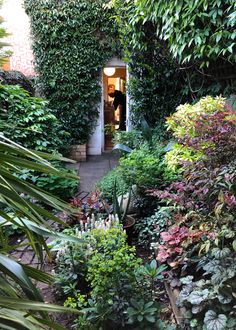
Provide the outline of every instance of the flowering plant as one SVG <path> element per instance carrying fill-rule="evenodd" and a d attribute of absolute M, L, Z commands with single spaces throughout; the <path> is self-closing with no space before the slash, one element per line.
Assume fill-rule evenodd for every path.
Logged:
<path fill-rule="evenodd" d="M 85 222 L 87 221 L 87 218 L 92 216 L 92 214 L 96 215 L 105 211 L 105 205 L 101 198 L 100 197 L 100 193 L 97 191 L 95 191 L 90 193 L 90 194 L 87 198 L 83 200 L 77 197 L 71 199 L 70 203 L 73 207 L 78 209 L 77 218 L 79 220 Z"/>

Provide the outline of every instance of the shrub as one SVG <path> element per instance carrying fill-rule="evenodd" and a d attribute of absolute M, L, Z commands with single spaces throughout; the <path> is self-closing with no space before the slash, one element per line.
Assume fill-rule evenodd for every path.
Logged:
<path fill-rule="evenodd" d="M 102 198 L 106 199 L 110 202 L 112 202 L 114 187 L 116 181 L 117 196 L 118 195 L 119 196 L 124 194 L 128 191 L 129 187 L 124 180 L 121 173 L 120 174 L 119 168 L 115 168 L 107 173 L 97 184 L 97 188 L 101 191 L 101 194 Z"/>
<path fill-rule="evenodd" d="M 235 136 L 236 132 L 236 118 L 235 111 L 230 104 L 221 98 L 205 97 L 193 106 L 189 105 L 182 105 L 175 114 L 168 119 L 168 125 L 178 139 L 178 146 L 190 149 L 195 156 L 199 153 L 197 157 L 192 157 L 191 161 L 182 162 L 182 180 L 173 183 L 164 190 L 157 190 L 153 192 L 160 200 L 176 207 L 176 212 L 172 215 L 175 225 L 162 232 L 156 246 L 158 260 L 169 265 L 173 269 L 172 273 L 179 274 L 182 270 L 187 274 L 194 275 L 189 282 L 189 276 L 182 281 L 183 286 L 180 296 L 181 303 L 191 311 L 190 318 L 190 325 L 208 329 L 218 328 L 222 329 L 235 328 L 235 315 L 231 312 L 234 302 L 232 284 L 235 277 L 235 257 L 231 250 L 236 248 L 235 231 L 236 192 L 235 152 L 236 144 Z M 195 264 L 200 260 L 199 265 Z"/>
<path fill-rule="evenodd" d="M 224 158 L 226 154 L 226 149 L 229 146 L 227 140 L 231 141 L 233 132 L 235 128 L 234 119 L 235 115 L 233 110 L 226 106 L 225 99 L 220 97 L 214 98 L 209 95 L 193 105 L 187 104 L 179 106 L 174 114 L 168 118 L 166 122 L 169 130 L 172 131 L 174 137 L 178 139 L 178 143 L 173 145 L 172 150 L 166 154 L 165 159 L 169 168 L 178 169 L 182 166 L 184 162 L 194 162 L 205 156 L 208 150 L 212 153 L 214 148 L 218 155 L 222 153 L 221 149 L 224 148 Z M 221 121 L 222 126 L 218 125 Z"/>
<path fill-rule="evenodd" d="M 2 110 L 0 114 L 0 125 L 4 127 L 4 132 L 5 136 L 28 148 L 46 152 L 53 152 L 58 151 L 63 144 L 62 139 L 69 134 L 62 130 L 58 121 L 51 110 L 48 106 L 48 102 L 42 98 L 30 97 L 27 91 L 26 91 L 19 86 L 4 85 L 0 85 L 0 105 Z"/>
<path fill-rule="evenodd" d="M 141 131 L 133 130 L 129 132 L 121 131 L 116 131 L 115 133 L 112 141 L 114 145 L 118 144 L 122 144 L 127 146 L 132 149 L 138 148 L 143 141 L 142 133 Z"/>
<path fill-rule="evenodd" d="M 135 184 L 139 187 L 151 187 L 164 186 L 176 177 L 175 173 L 172 171 L 167 169 L 163 159 L 165 152 L 164 148 L 159 146 L 153 150 L 144 144 L 141 148 L 133 151 L 125 157 L 120 159 L 120 164 L 118 170 L 123 178 L 127 185 L 131 186 Z"/>
<path fill-rule="evenodd" d="M 34 150 L 53 153 L 59 155 L 58 151 L 63 145 L 63 141 L 64 137 L 70 134 L 63 131 L 57 119 L 48 106 L 48 102 L 42 98 L 30 97 L 27 91 L 18 86 L 0 85 L 0 103 L 2 110 L 0 113 L 0 125 L 3 129 L 5 136 L 26 147 Z M 54 166 L 59 169 L 62 173 L 67 174 L 65 178 L 49 174 L 42 174 L 36 171 L 26 169 L 17 174 L 21 178 L 33 182 L 38 186 L 61 197 L 66 198 L 70 197 L 75 193 L 78 186 L 78 181 L 69 177 L 69 173 L 74 174 L 76 173 L 65 169 L 61 162 L 54 160 Z"/>
<path fill-rule="evenodd" d="M 82 234 L 82 240 L 80 244 L 71 243 L 67 243 L 61 246 L 57 256 L 57 262 L 56 271 L 57 281 L 62 287 L 65 294 L 70 296 L 66 299 L 65 305 L 74 308 L 78 308 L 85 314 L 76 321 L 76 329 L 111 329 L 125 328 L 128 323 L 145 328 L 157 321 L 158 304 L 153 300 L 154 285 L 158 279 L 163 278 L 161 274 L 164 268 L 158 268 L 156 263 L 152 261 L 151 265 L 141 266 L 141 259 L 137 258 L 135 252 L 135 248 L 127 245 L 126 240 L 126 235 L 120 227 L 115 227 L 107 230 L 101 229 L 95 230 Z"/>
<path fill-rule="evenodd" d="M 34 173 L 33 175 L 35 182 L 36 185 L 41 188 L 59 197 L 64 199 L 68 199 L 73 196 L 75 195 L 78 190 L 79 182 L 79 177 L 78 180 L 73 179 L 75 178 L 70 178 L 70 175 L 75 175 L 77 174 L 75 170 L 69 170 L 65 169 L 65 167 L 59 163 L 54 163 L 54 167 L 60 170 L 61 176 L 61 177 L 55 175 L 47 174 L 38 175 Z M 64 175 L 66 177 L 63 177 L 63 173 Z"/>

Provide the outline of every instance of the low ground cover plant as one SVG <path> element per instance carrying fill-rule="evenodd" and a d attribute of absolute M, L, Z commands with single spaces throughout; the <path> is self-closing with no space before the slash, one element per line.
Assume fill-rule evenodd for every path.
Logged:
<path fill-rule="evenodd" d="M 97 183 L 96 187 L 101 191 L 102 197 L 108 201 L 108 202 L 112 202 L 113 195 L 113 191 L 115 183 L 116 181 L 116 186 L 117 194 L 120 195 L 124 194 L 128 191 L 129 187 L 127 183 L 125 181 L 122 175 L 119 170 L 119 167 L 116 168 L 110 171 Z"/>

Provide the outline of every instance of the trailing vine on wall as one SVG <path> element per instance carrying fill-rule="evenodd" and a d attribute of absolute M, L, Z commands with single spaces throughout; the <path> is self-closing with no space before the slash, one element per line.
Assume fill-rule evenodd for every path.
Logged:
<path fill-rule="evenodd" d="M 194 62 L 202 66 L 209 66 L 211 61 L 215 61 L 219 58 L 231 62 L 236 62 L 236 34 L 235 30 L 236 24 L 236 2 L 232 0 L 184 0 L 180 1 L 176 0 L 163 1 L 155 0 L 137 0 L 134 2 L 131 0 L 127 0 L 123 8 L 132 10 L 132 15 L 126 15 L 126 30 L 132 33 L 131 43 L 135 46 L 140 45 L 138 35 L 132 27 L 137 25 L 141 26 L 151 21 L 155 28 L 155 32 L 158 38 L 161 42 L 165 43 L 171 54 L 181 64 Z M 120 7 L 124 0 L 113 0 L 114 5 Z"/>
<path fill-rule="evenodd" d="M 86 143 L 96 124 L 98 113 L 98 105 L 101 98 L 100 73 L 101 69 L 110 58 L 119 52 L 119 46 L 116 40 L 116 28 L 115 23 L 110 20 L 112 12 L 109 8 L 105 8 L 106 0 L 56 0 L 25 0 L 24 2 L 27 14 L 30 15 L 33 38 L 33 45 L 36 69 L 39 75 L 39 83 L 45 96 L 50 102 L 50 107 L 54 110 L 56 115 L 61 122 L 65 130 L 71 132 L 71 137 L 67 143 L 74 144 L 79 144 Z"/>

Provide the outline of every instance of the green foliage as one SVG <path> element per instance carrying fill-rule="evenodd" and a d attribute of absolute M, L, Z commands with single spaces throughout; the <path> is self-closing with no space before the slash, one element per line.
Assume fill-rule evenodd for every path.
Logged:
<path fill-rule="evenodd" d="M 132 97 L 133 105 L 131 104 L 133 124 L 140 126 L 140 121 L 143 116 L 152 127 L 159 125 L 161 128 L 160 132 L 165 132 L 164 125 L 164 118 L 174 111 L 179 103 L 190 102 L 206 95 L 230 95 L 231 91 L 228 81 L 220 80 L 214 70 L 225 65 L 225 61 L 235 61 L 235 5 L 233 0 L 214 0 L 209 4 L 207 0 L 195 1 L 185 1 L 180 2 L 173 0 L 167 2 L 159 1 L 151 1 L 113 0 L 112 4 L 119 27 L 121 41 L 131 73 L 129 92 Z M 203 64 L 210 64 L 211 70 L 200 68 Z M 183 65 L 189 61 L 190 65 Z"/>
<path fill-rule="evenodd" d="M 163 278 L 162 273 L 165 267 L 158 267 L 155 261 L 144 266 L 141 265 L 141 259 L 136 257 L 135 248 L 127 245 L 126 236 L 122 229 L 118 228 L 114 228 L 106 230 L 100 229 L 91 231 L 83 234 L 83 240 L 78 244 L 70 242 L 60 247 L 57 256 L 57 263 L 56 270 L 57 281 L 62 287 L 65 294 L 68 295 L 65 304 L 71 307 L 80 309 L 84 314 L 76 321 L 76 328 L 79 329 L 110 329 L 126 328 L 126 324 L 131 323 L 142 326 L 151 323 L 156 320 L 158 316 L 159 306 L 156 302 L 151 301 L 154 297 L 154 286 L 156 282 Z M 145 318 L 140 320 L 143 310 L 133 312 L 135 301 L 144 301 Z"/>
<path fill-rule="evenodd" d="M 172 146 L 171 150 L 166 153 L 165 158 L 165 162 L 169 169 L 175 172 L 182 172 L 183 170 L 182 166 L 184 162 L 191 162 L 196 161 L 202 157 L 203 153 L 200 151 L 196 151 L 191 148 L 190 147 L 181 145 L 181 144 L 176 143 Z"/>
<path fill-rule="evenodd" d="M 163 157 L 165 153 L 164 147 L 157 147 L 153 150 L 144 144 L 140 149 L 134 150 L 129 154 L 127 156 L 120 159 L 120 163 L 118 169 L 122 176 L 125 182 L 130 186 L 135 184 L 139 187 L 145 186 L 148 187 L 152 187 L 161 186 L 166 184 L 175 178 L 175 173 L 167 169 L 163 161 Z"/>
<path fill-rule="evenodd" d="M 146 302 L 142 299 L 138 301 L 134 299 L 131 299 L 131 305 L 132 306 L 127 309 L 128 318 L 129 316 L 128 322 L 129 324 L 133 324 L 137 322 L 141 325 L 140 326 L 146 327 L 148 323 L 154 323 L 156 322 L 157 312 L 158 310 L 156 306 L 155 307 L 155 302 L 152 301 L 145 303 Z"/>
<path fill-rule="evenodd" d="M 39 81 L 43 88 L 44 93 L 50 102 L 50 106 L 54 110 L 64 129 L 71 132 L 71 136 L 68 140 L 70 144 L 79 144 L 86 143 L 92 131 L 95 126 L 98 115 L 98 105 L 101 96 L 100 79 L 100 71 L 107 61 L 116 54 L 115 29 L 115 24 L 110 24 L 110 19 L 112 12 L 104 7 L 105 2 L 101 0 L 92 1 L 88 0 L 79 1 L 71 0 L 66 1 L 24 0 L 26 10 L 31 19 L 32 32 L 34 37 L 34 42 L 33 46 L 35 56 L 36 68 L 39 74 Z"/>
<path fill-rule="evenodd" d="M 36 186 L 57 196 L 64 199 L 67 199 L 75 195 L 78 189 L 79 181 L 79 177 L 76 179 L 69 176 L 73 175 L 76 176 L 76 171 L 64 169 L 66 168 L 58 162 L 52 162 L 55 168 L 59 170 L 61 175 L 59 177 L 58 175 L 46 174 L 45 173 L 41 174 L 33 172 L 29 172 L 25 171 L 21 175 L 20 177 L 25 179 L 30 180 L 36 184 Z"/>
<path fill-rule="evenodd" d="M 23 246 L 16 243 L 14 246 L 10 245 L 4 233 L 4 227 L 10 223 L 14 225 L 18 225 L 27 237 L 29 238 L 28 243 L 37 256 L 40 263 L 43 263 L 45 251 L 49 256 L 49 252 L 44 237 L 54 236 L 69 240 L 72 239 L 56 233 L 48 226 L 47 219 L 62 224 L 64 223 L 41 205 L 52 207 L 57 210 L 71 212 L 71 208 L 60 200 L 36 187 L 21 180 L 14 175 L 17 167 L 25 168 L 55 174 L 59 176 L 60 172 L 48 163 L 45 159 L 0 135 L 0 178 L 0 201 L 1 205 L 0 230 L 0 262 L 1 282 L 0 307 L 1 305 L 0 318 L 0 325 L 1 329 L 9 329 L 9 324 L 11 329 L 44 329 L 48 328 L 59 329 L 58 325 L 54 323 L 46 312 L 65 312 L 66 310 L 62 307 L 48 304 L 44 304 L 42 297 L 34 283 L 42 282 L 48 284 L 52 282 L 52 276 L 23 263 L 17 262 L 9 256 L 9 252 L 14 248 L 19 248 Z M 12 211 L 11 215 L 5 210 L 10 208 Z M 41 203 L 36 203 L 35 199 Z"/>
<path fill-rule="evenodd" d="M 27 148 L 33 149 L 46 152 L 56 152 L 63 144 L 63 139 L 70 134 L 62 130 L 61 126 L 52 111 L 48 106 L 48 102 L 42 98 L 30 97 L 27 91 L 26 91 L 19 86 L 7 85 L 0 85 L 0 104 L 1 108 L 0 119 L 0 126 L 4 128 L 4 135 Z"/>
<path fill-rule="evenodd" d="M 30 97 L 28 93 L 19 86 L 5 85 L 0 85 L 0 105 L 2 110 L 0 113 L 0 126 L 4 132 L 5 136 L 30 149 L 57 154 L 59 150 L 63 145 L 63 139 L 70 134 L 62 130 L 58 120 L 48 106 L 48 102 L 42 98 Z M 61 172 L 60 176 L 51 174 L 41 173 L 32 170 L 24 169 L 18 174 L 20 178 L 34 183 L 39 187 L 58 196 L 65 198 L 71 197 L 76 191 L 79 182 L 75 178 L 75 172 L 66 170 L 60 161 L 54 161 L 54 165 Z M 74 178 L 69 178 L 72 173 Z"/>
<path fill-rule="evenodd" d="M 236 272 L 234 256 L 228 248 L 221 249 L 217 248 L 212 250 L 211 254 L 201 260 L 198 267 L 204 270 L 203 278 L 197 281 L 193 281 L 193 276 L 188 276 L 181 279 L 183 286 L 179 298 L 179 304 L 191 308 L 191 312 L 199 324 L 203 324 L 205 330 L 222 329 L 232 329 L 236 323 L 236 318 L 232 310 L 235 303 L 235 282 Z"/>
<path fill-rule="evenodd" d="M 177 111 L 166 120 L 168 130 L 172 131 L 174 137 L 179 139 L 179 143 L 174 144 L 169 152 L 165 156 L 165 161 L 168 167 L 174 171 L 179 170 L 181 171 L 181 167 L 184 162 L 195 162 L 200 159 L 204 158 L 205 151 L 209 148 L 214 148 L 215 143 L 213 139 L 202 131 L 197 129 L 197 125 L 200 126 L 199 123 L 205 122 L 205 125 L 208 125 L 210 118 L 214 116 L 214 114 L 219 113 L 223 114 L 225 110 L 226 100 L 221 97 L 214 97 L 208 96 L 201 99 L 193 105 L 189 104 L 180 105 L 177 109 Z M 202 141 L 196 146 L 184 143 L 188 139 L 198 139 Z M 225 122 L 233 120 L 233 117 L 226 116 L 224 120 Z"/>
<path fill-rule="evenodd" d="M 143 117 L 153 129 L 158 124 L 160 136 L 166 133 L 164 124 L 165 118 L 171 114 L 178 104 L 182 102 L 184 97 L 181 93 L 182 85 L 182 75 L 175 66 L 174 64 L 170 63 L 170 60 L 164 58 L 164 56 L 157 54 L 153 48 L 153 44 L 146 46 L 152 49 L 148 51 L 143 51 L 141 56 L 139 48 L 136 50 L 138 54 L 137 55 L 133 49 L 134 55 L 129 58 L 129 65 L 131 77 L 128 86 L 129 94 L 133 101 L 130 106 L 131 114 L 131 119 L 134 126 L 140 130 Z"/>
<path fill-rule="evenodd" d="M 126 146 L 132 149 L 138 148 L 143 141 L 143 139 L 142 132 L 137 130 L 133 130 L 129 132 L 123 131 L 116 131 L 115 133 L 112 141 L 114 145 L 119 144 L 125 145 Z"/>
<path fill-rule="evenodd" d="M 235 304 L 235 253 L 231 251 L 235 246 L 235 211 L 236 207 L 235 170 L 235 143 L 236 121 L 235 110 L 230 103 L 221 97 L 205 97 L 194 105 L 185 104 L 179 107 L 177 112 L 167 119 L 167 123 L 177 141 L 179 146 L 190 148 L 195 156 L 199 153 L 198 157 L 192 157 L 191 162 L 186 162 L 178 165 L 182 167 L 182 176 L 180 180 L 171 184 L 165 191 L 155 190 L 155 194 L 160 198 L 161 203 L 167 202 L 167 205 L 172 205 L 176 207 L 172 217 L 177 226 L 168 225 L 168 231 L 160 233 L 161 238 L 157 242 L 158 254 L 157 259 L 172 267 L 172 273 L 179 274 L 183 272 L 188 276 L 180 281 L 183 285 L 179 298 L 181 303 L 191 312 L 189 316 L 190 326 L 197 329 L 234 329 L 236 320 L 234 308 Z"/>
<path fill-rule="evenodd" d="M 193 138 L 197 136 L 195 130 L 196 122 L 200 119 L 202 114 L 210 116 L 216 112 L 223 112 L 225 109 L 225 99 L 221 97 L 214 97 L 208 96 L 203 98 L 193 105 L 189 104 L 180 105 L 175 113 L 166 120 L 167 125 L 169 130 L 171 130 L 175 138 L 186 138 L 186 136 Z"/>
<path fill-rule="evenodd" d="M 136 221 L 135 228 L 138 233 L 138 244 L 139 244 L 144 247 L 149 248 L 147 247 L 152 247 L 152 243 L 154 243 L 158 241 L 160 237 L 160 233 L 166 230 L 166 229 L 169 225 L 173 223 L 171 212 L 173 211 L 173 207 L 162 207 L 152 215 L 148 217 L 140 219 Z"/>
<path fill-rule="evenodd" d="M 97 188 L 101 191 L 102 195 L 103 198 L 106 199 L 110 202 L 112 202 L 114 186 L 116 181 L 116 185 L 117 195 L 119 196 L 125 194 L 128 190 L 129 186 L 128 185 L 124 180 L 118 168 L 115 168 L 107 173 L 97 184 Z"/>
<path fill-rule="evenodd" d="M 235 62 L 235 55 L 236 35 L 235 31 L 236 21 L 236 5 L 234 0 L 215 0 L 210 2 L 206 0 L 192 1 L 185 0 L 180 2 L 173 0 L 166 2 L 156 0 L 154 1 L 147 1 L 137 0 L 133 9 L 133 15 L 129 17 L 129 25 L 144 25 L 148 22 L 152 23 L 155 27 L 158 39 L 167 45 L 172 56 L 182 63 L 186 63 L 195 61 L 209 65 L 209 61 L 214 61 L 220 57 L 225 60 Z M 137 44 L 137 37 L 133 36 L 132 43 Z M 132 1 L 127 2 L 132 4 Z"/>

